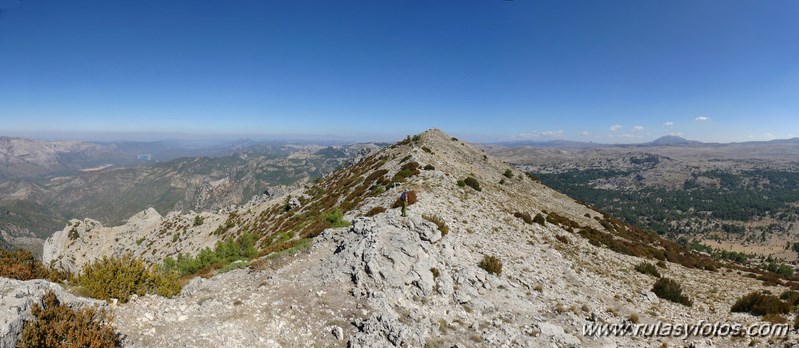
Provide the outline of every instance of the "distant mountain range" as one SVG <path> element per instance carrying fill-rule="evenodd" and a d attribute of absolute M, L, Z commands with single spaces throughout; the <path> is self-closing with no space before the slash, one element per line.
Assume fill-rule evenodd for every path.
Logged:
<path fill-rule="evenodd" d="M 265 143 L 246 140 L 208 146 L 179 141 L 101 143 L 71 141 L 48 141 L 2 137 L 0 141 L 0 247 L 7 247 L 9 243 L 36 250 L 43 239 L 62 227 L 68 219 L 75 217 L 89 217 L 107 224 L 117 224 L 134 213 L 150 207 L 163 214 L 173 211 L 199 211 L 222 208 L 242 203 L 267 191 L 272 194 L 278 194 L 306 180 L 318 177 L 366 156 L 384 145 L 369 143 L 340 146 L 324 146 L 316 144 L 286 144 L 278 142 Z"/>
<path fill-rule="evenodd" d="M 703 145 L 714 146 L 735 145 L 758 144 L 799 144 L 799 138 L 782 139 L 778 139 L 767 141 L 757 141 L 724 143 L 706 143 L 699 141 L 686 139 L 679 136 L 667 135 L 656 139 L 650 142 L 627 144 L 607 144 L 591 142 L 585 142 L 565 140 L 537 141 L 532 141 L 528 140 L 500 142 L 490 143 L 490 145 L 497 145 L 507 147 L 528 147 L 551 148 L 569 148 L 573 149 L 588 148 L 646 146 L 688 146 Z"/>

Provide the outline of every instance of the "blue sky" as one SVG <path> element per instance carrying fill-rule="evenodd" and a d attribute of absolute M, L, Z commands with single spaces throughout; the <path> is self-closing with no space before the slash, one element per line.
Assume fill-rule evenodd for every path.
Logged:
<path fill-rule="evenodd" d="M 199 134 L 210 136 L 297 136 L 367 140 L 389 140 L 434 126 L 472 141 L 565 139 L 602 142 L 643 142 L 669 133 L 704 141 L 742 141 L 799 137 L 799 0 L 748 1 L 503 1 L 495 0 L 419 1 L 301 1 L 0 0 L 0 135 L 62 134 Z"/>

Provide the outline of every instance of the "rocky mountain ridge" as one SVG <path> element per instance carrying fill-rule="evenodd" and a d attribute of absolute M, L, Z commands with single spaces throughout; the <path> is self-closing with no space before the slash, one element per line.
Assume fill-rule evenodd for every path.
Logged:
<path fill-rule="evenodd" d="M 431 130 L 385 149 L 340 172 L 326 176 L 319 183 L 291 193 L 297 204 L 288 204 L 291 198 L 274 199 L 229 211 L 227 217 L 208 215 L 197 229 L 187 225 L 194 215 L 156 216 L 147 212 L 133 222 L 153 221 L 141 234 L 146 240 L 136 244 L 136 231 L 122 229 L 103 231 L 119 238 L 120 249 L 101 249 L 91 240 L 102 237 L 80 224 L 71 245 L 67 229 L 52 244 L 68 246 L 52 254 L 55 260 L 87 259 L 131 251 L 153 262 L 201 243 L 205 245 L 249 231 L 257 233 L 264 257 L 249 263 L 249 267 L 191 281 L 173 300 L 149 295 L 114 308 L 116 330 L 124 335 L 125 346 L 262 347 L 309 345 L 366 347 L 393 346 L 521 346 L 658 347 L 662 345 L 737 346 L 751 342 L 743 338 L 710 338 L 592 337 L 582 335 L 583 325 L 594 323 L 622 323 L 633 317 L 642 323 L 666 322 L 692 324 L 700 320 L 756 323 L 755 316 L 728 312 L 733 301 L 752 289 L 768 289 L 776 293 L 781 288 L 764 286 L 758 281 L 723 270 L 702 269 L 701 261 L 654 236 L 643 235 L 539 183 L 507 165 L 438 130 Z M 650 291 L 655 278 L 632 270 L 642 259 L 637 253 L 659 255 L 671 261 L 659 272 L 679 282 L 695 304 L 689 307 L 660 299 Z M 346 212 L 343 219 L 352 221 L 351 227 L 317 229 L 315 217 L 337 207 Z M 404 218 L 394 203 L 404 187 L 417 195 Z M 302 240 L 313 244 L 300 253 L 281 254 L 279 246 Z M 479 265 L 489 255 L 502 262 L 501 272 L 491 273 Z M 542 223 L 525 220 L 539 214 L 548 218 Z M 178 232 L 179 247 L 169 244 Z M 153 226 L 169 227 L 163 234 Z"/>

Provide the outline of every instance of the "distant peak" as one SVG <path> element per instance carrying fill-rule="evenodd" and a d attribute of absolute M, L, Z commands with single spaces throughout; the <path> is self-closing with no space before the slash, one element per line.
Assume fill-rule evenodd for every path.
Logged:
<path fill-rule="evenodd" d="M 697 144 L 701 142 L 686 139 L 679 136 L 671 135 L 666 135 L 668 136 L 663 136 L 654 140 L 649 144 L 656 145 L 674 145 L 693 144 Z"/>

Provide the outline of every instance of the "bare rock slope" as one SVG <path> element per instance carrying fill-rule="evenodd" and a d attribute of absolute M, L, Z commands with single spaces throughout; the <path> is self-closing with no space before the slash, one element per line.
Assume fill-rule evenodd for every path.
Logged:
<path fill-rule="evenodd" d="M 760 282 L 727 271 L 715 272 L 669 262 L 661 274 L 678 281 L 695 304 L 690 307 L 659 299 L 651 291 L 655 278 L 632 270 L 643 259 L 613 251 L 603 244 L 585 239 L 583 231 L 595 231 L 629 249 L 642 242 L 651 253 L 684 258 L 655 236 L 639 237 L 628 227 L 613 225 L 603 215 L 531 179 L 505 164 L 438 130 L 429 130 L 416 139 L 409 139 L 366 158 L 360 167 L 329 176 L 316 186 L 291 194 L 302 199 L 275 199 L 230 211 L 227 218 L 208 216 L 202 226 L 186 227 L 192 216 L 174 216 L 183 244 L 169 244 L 174 232 L 167 230 L 161 238 L 153 227 L 113 232 L 115 236 L 129 235 L 120 250 L 102 249 L 86 241 L 80 228 L 75 243 L 83 243 L 86 259 L 136 247 L 129 244 L 142 233 L 145 239 L 135 253 L 153 262 L 191 246 L 207 245 L 227 235 L 253 230 L 262 236 L 260 246 L 272 250 L 275 233 L 289 231 L 294 241 L 313 241 L 313 246 L 294 256 L 270 256 L 251 262 L 252 267 L 192 280 L 178 297 L 170 299 L 147 295 L 115 308 L 115 325 L 128 347 L 271 347 L 280 346 L 423 347 L 482 346 L 531 347 L 658 347 L 662 345 L 737 346 L 751 343 L 745 338 L 709 338 L 595 337 L 583 335 L 583 326 L 595 323 L 622 323 L 633 317 L 642 323 L 664 322 L 694 324 L 701 320 L 754 323 L 754 316 L 729 313 L 733 301 L 748 291 L 764 288 Z M 351 227 L 329 228 L 317 236 L 311 228 L 313 217 L 324 213 L 316 203 L 322 201 L 344 208 Z M 403 187 L 418 194 L 406 217 L 402 217 L 398 208 L 391 208 Z M 501 273 L 491 274 L 478 265 L 488 255 L 502 261 Z M 550 216 L 549 223 L 526 223 L 523 214 Z M 469 176 L 479 183 L 479 189 L 461 183 Z M 208 233 L 220 226 L 229 226 L 230 233 Z M 146 248 L 149 241 L 161 246 L 153 252 Z M 55 253 L 54 258 L 62 260 L 71 256 Z M 153 225 L 166 226 L 162 219 Z"/>

